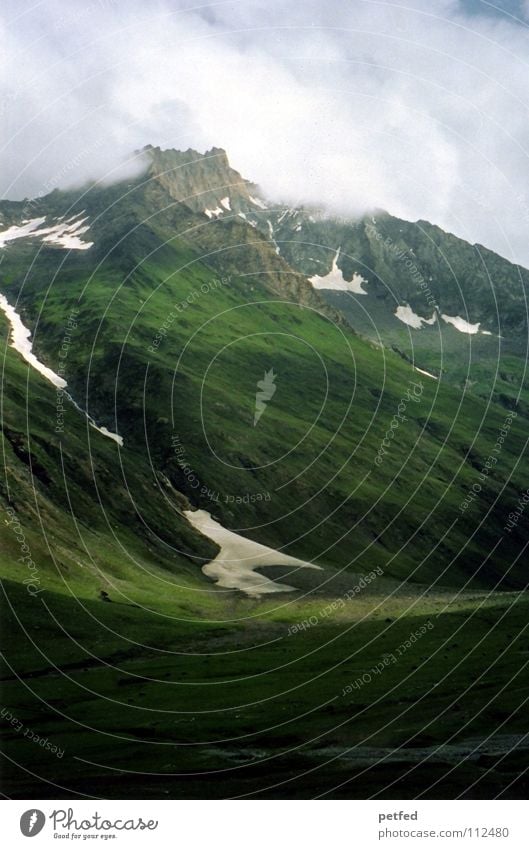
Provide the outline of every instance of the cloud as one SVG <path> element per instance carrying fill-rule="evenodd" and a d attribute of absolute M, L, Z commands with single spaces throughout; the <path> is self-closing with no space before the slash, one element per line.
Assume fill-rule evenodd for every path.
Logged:
<path fill-rule="evenodd" d="M 4 48 L 0 62 L 0 112 L 6 131 L 0 160 L 3 196 L 33 195 L 96 177 L 116 178 L 133 151 L 148 143 L 176 148 L 225 146 L 233 165 L 273 198 L 322 204 L 342 214 L 355 215 L 377 207 L 409 219 L 425 218 L 470 240 L 479 242 L 529 266 L 529 240 L 525 237 L 529 215 L 529 123 L 527 119 L 529 71 L 526 28 L 507 16 L 476 15 L 455 0 L 409 0 L 405 7 L 385 2 L 307 0 L 303 4 L 280 0 L 212 3 L 182 2 L 127 3 L 108 0 L 61 2 L 50 0 L 38 6 L 4 3 L 0 31 Z"/>

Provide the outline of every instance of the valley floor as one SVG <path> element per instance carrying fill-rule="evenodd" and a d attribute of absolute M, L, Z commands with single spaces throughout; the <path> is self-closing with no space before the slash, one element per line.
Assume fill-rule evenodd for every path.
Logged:
<path fill-rule="evenodd" d="M 167 601 L 154 613 L 138 605 L 78 599 L 49 591 L 29 600 L 20 583 L 5 581 L 5 628 L 11 643 L 2 669 L 4 753 L 3 792 L 13 798 L 492 798 L 525 798 L 529 790 L 527 717 L 529 640 L 529 597 L 519 593 L 455 593 L 406 587 L 393 591 L 372 588 L 331 609 L 332 597 L 292 598 L 285 609 L 283 596 L 260 600 L 218 590 L 216 617 L 204 622 Z"/>

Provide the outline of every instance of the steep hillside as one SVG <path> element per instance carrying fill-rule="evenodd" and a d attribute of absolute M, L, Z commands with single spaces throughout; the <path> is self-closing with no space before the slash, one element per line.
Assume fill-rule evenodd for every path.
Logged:
<path fill-rule="evenodd" d="M 81 198 L 56 193 L 39 201 L 39 211 L 51 210 L 42 226 L 58 228 L 48 217 L 84 209 L 86 231 L 76 237 L 91 247 L 49 244 L 35 231 L 7 243 L 3 256 L 2 287 L 10 302 L 17 302 L 35 333 L 35 348 L 50 366 L 58 368 L 66 318 L 73 306 L 79 310 L 78 331 L 68 353 L 68 383 L 97 421 L 125 437 L 124 454 L 143 456 L 195 505 L 205 508 L 249 536 L 325 566 L 367 569 L 380 564 L 389 576 L 414 580 L 460 584 L 469 580 L 483 586 L 526 584 L 523 567 L 510 564 L 527 534 L 522 526 L 509 536 L 503 533 L 506 517 L 524 485 L 523 471 L 516 464 L 525 443 L 524 431 L 515 415 L 480 497 L 467 500 L 506 423 L 506 410 L 478 402 L 417 372 L 410 363 L 353 335 L 303 276 L 289 266 L 268 238 L 229 207 L 250 199 L 250 189 L 229 167 L 222 151 L 205 155 L 150 152 L 146 175 L 134 183 L 106 188 L 91 185 Z M 277 375 L 276 391 L 257 427 L 253 421 L 259 383 L 270 369 Z M 206 194 L 227 192 L 223 211 L 212 217 L 196 208 Z M 482 551 L 494 552 L 483 562 Z"/>
<path fill-rule="evenodd" d="M 257 213 L 256 222 L 264 234 L 269 234 L 281 255 L 295 268 L 307 276 L 329 304 L 339 311 L 359 334 L 398 352 L 405 359 L 473 394 L 492 399 L 508 408 L 514 402 L 525 415 L 529 411 L 526 365 L 528 347 L 527 318 L 528 271 L 511 263 L 479 245 L 471 245 L 427 222 L 409 223 L 382 212 L 356 221 L 332 218 L 320 210 L 276 208 Z"/>

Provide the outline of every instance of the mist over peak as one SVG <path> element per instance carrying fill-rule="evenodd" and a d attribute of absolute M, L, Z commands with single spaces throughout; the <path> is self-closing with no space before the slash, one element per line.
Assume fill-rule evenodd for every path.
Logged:
<path fill-rule="evenodd" d="M 528 124 L 527 117 L 528 66 L 525 60 L 525 5 L 491 11 L 474 3 L 436 0 L 425 9 L 421 2 L 407 6 L 308 2 L 301 7 L 279 0 L 268 6 L 256 0 L 243 4 L 229 3 L 197 10 L 184 2 L 156 2 L 147 9 L 138 3 L 65 4 L 54 0 L 42 7 L 25 6 L 12 27 L 17 8 L 10 2 L 3 9 L 4 59 L 0 67 L 0 105 L 6 132 L 1 161 L 3 198 L 39 197 L 56 188 L 79 186 L 92 179 L 111 182 L 142 172 L 143 162 L 129 154 L 146 146 L 206 152 L 218 145 L 269 196 L 297 204 L 323 206 L 338 215 L 357 216 L 377 206 L 408 220 L 428 219 L 470 241 L 479 242 L 516 261 L 529 264 L 529 251 L 525 234 L 529 203 L 526 192 Z"/>

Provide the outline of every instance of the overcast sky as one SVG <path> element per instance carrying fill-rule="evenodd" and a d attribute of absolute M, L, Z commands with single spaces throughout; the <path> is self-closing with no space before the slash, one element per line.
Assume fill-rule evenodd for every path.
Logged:
<path fill-rule="evenodd" d="M 529 1 L 429 0 L 245 0 L 204 4 L 197 0 L 141 0 L 45 0 L 41 3 L 3 0 L 0 21 L 1 194 L 5 197 L 33 196 L 93 178 L 115 179 L 131 152 L 147 143 L 185 149 L 226 148 L 232 165 L 278 200 L 323 204 L 342 214 L 355 214 L 377 207 L 411 220 L 425 218 L 471 241 L 477 241 L 529 267 Z"/>

